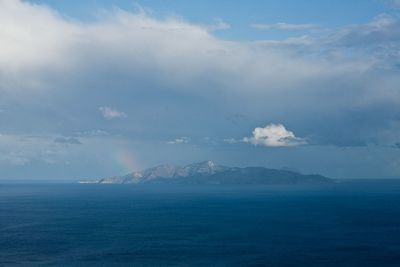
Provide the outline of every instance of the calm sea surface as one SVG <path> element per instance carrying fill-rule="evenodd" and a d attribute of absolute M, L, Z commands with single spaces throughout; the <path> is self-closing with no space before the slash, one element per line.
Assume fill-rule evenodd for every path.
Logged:
<path fill-rule="evenodd" d="M 67 184 L 0 184 L 0 266 L 33 266 L 37 265 L 60 266 L 307 266 L 400 266 L 400 180 L 361 180 L 318 186 L 207 186 L 153 187 L 121 185 Z"/>

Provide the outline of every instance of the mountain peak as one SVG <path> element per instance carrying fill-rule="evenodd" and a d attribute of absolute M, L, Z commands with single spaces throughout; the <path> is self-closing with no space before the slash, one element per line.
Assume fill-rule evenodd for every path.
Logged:
<path fill-rule="evenodd" d="M 197 163 L 190 164 L 180 169 L 179 176 L 184 176 L 182 177 L 197 175 L 211 175 L 224 170 L 228 168 L 223 166 L 218 165 L 212 161 L 208 160 Z"/>
<path fill-rule="evenodd" d="M 203 162 L 194 163 L 187 166 L 191 166 L 194 165 L 203 166 L 208 166 L 209 168 L 213 168 L 218 165 L 213 161 L 211 160 L 207 160 L 205 161 L 201 161 Z"/>
<path fill-rule="evenodd" d="M 234 167 L 232 168 L 219 165 L 211 160 L 207 160 L 201 162 L 190 164 L 183 167 L 167 164 L 144 170 L 140 172 L 135 172 L 124 176 L 105 178 L 95 181 L 98 183 L 147 183 L 161 182 L 180 183 L 219 184 L 285 184 L 308 183 L 321 183 L 330 182 L 330 179 L 319 175 L 304 175 L 299 173 L 273 169 L 269 169 L 261 167 L 252 167 L 242 168 Z"/>
<path fill-rule="evenodd" d="M 212 168 L 216 165 L 213 161 L 209 160 L 208 159 L 207 163 L 210 168 Z"/>

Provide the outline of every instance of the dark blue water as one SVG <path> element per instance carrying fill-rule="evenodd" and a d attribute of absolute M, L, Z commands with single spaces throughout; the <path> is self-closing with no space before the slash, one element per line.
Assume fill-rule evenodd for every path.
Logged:
<path fill-rule="evenodd" d="M 40 265 L 77 266 L 323 266 L 400 266 L 400 181 L 354 181 L 322 186 L 253 186 L 229 187 L 213 186 L 161 188 L 117 185 L 63 184 L 0 184 L 0 266 Z"/>

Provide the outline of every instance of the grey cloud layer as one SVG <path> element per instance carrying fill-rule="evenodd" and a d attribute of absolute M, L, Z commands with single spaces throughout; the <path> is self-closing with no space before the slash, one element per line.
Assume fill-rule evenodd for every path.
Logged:
<path fill-rule="evenodd" d="M 312 145 L 358 146 L 367 144 L 384 145 L 394 144 L 400 130 L 398 123 L 399 104 L 399 19 L 388 15 L 380 15 L 367 24 L 344 27 L 340 29 L 323 31 L 282 41 L 266 40 L 242 42 L 222 40 L 213 35 L 211 31 L 230 27 L 219 18 L 213 27 L 196 25 L 181 19 L 171 18 L 155 19 L 145 12 L 131 13 L 117 9 L 103 12 L 95 22 L 86 23 L 66 18 L 47 7 L 14 0 L 0 2 L 0 110 L 1 132 L 13 135 L 41 133 L 56 136 L 73 136 L 78 132 L 93 132 L 97 129 L 111 134 L 106 137 L 147 142 L 180 142 L 177 137 L 186 136 L 193 142 L 209 136 L 217 140 L 236 140 L 249 135 L 252 129 L 273 122 L 280 122 Z M 289 24 L 280 24 L 281 28 L 295 28 Z M 243 146 L 233 142 L 224 145 Z M 166 149 L 183 148 L 169 145 Z"/>

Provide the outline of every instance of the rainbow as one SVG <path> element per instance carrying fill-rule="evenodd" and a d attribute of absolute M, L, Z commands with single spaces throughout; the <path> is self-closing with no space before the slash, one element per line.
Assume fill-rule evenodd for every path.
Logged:
<path fill-rule="evenodd" d="M 119 149 L 114 153 L 115 157 L 114 159 L 121 170 L 122 173 L 129 173 L 140 170 L 140 164 L 139 164 L 137 159 L 131 150 L 125 149 Z"/>

